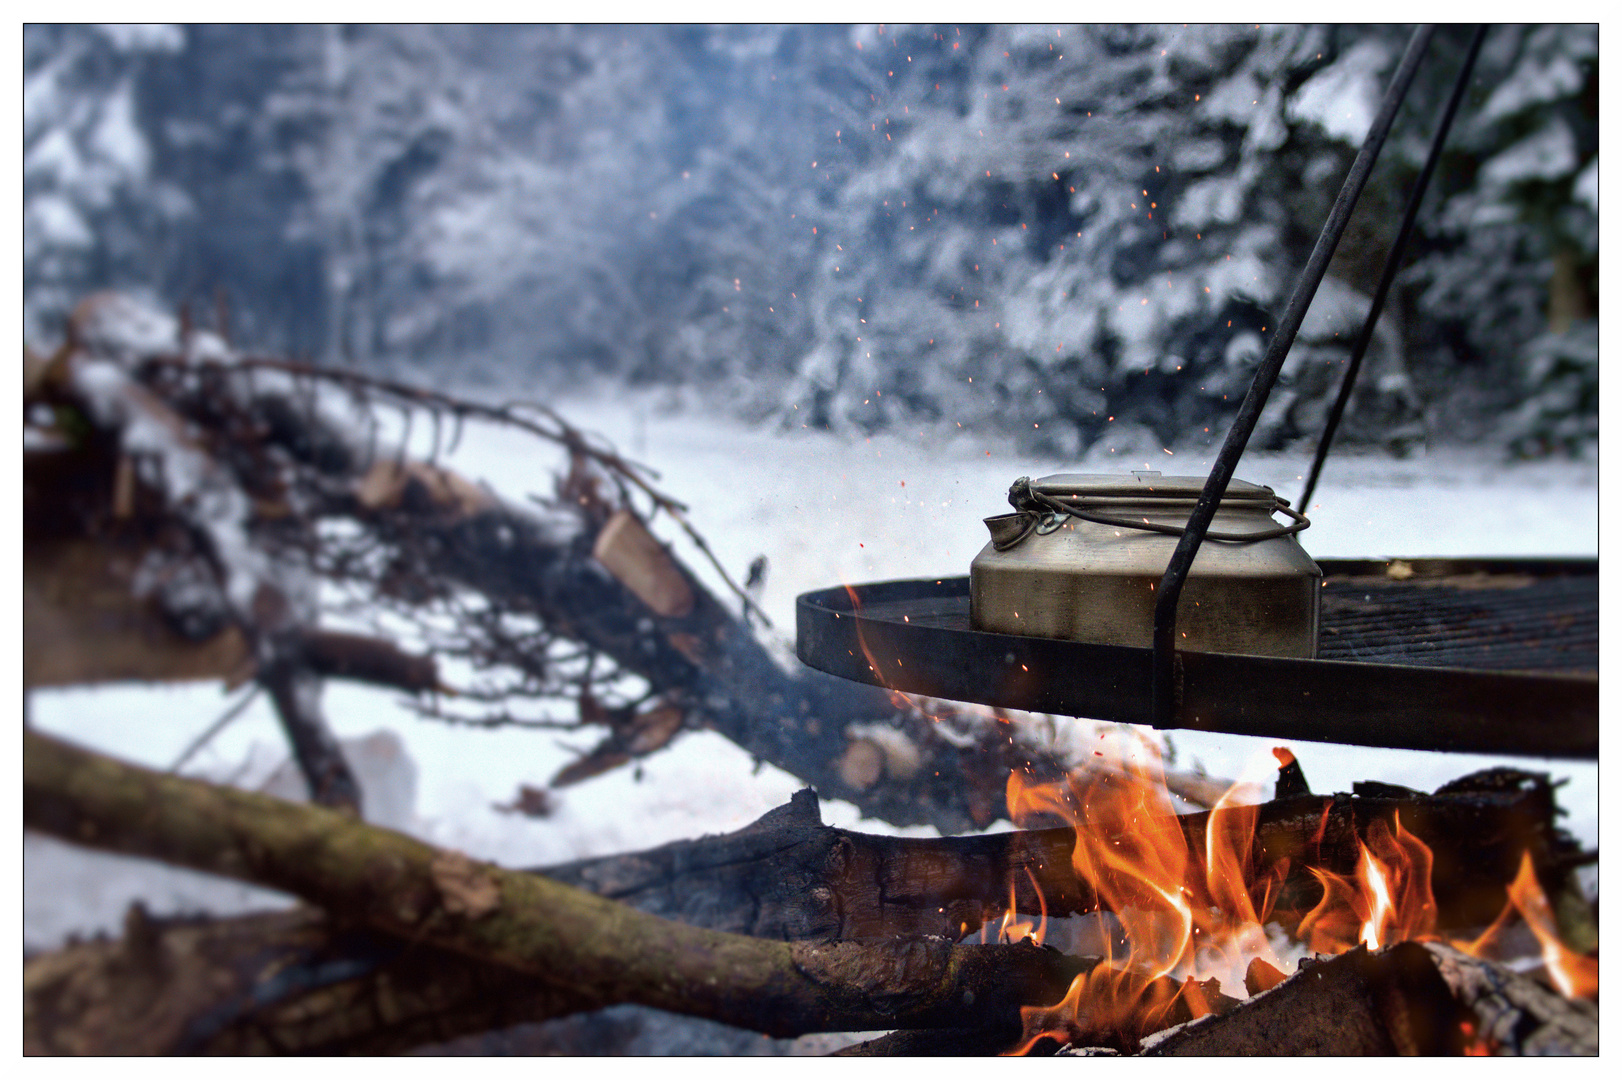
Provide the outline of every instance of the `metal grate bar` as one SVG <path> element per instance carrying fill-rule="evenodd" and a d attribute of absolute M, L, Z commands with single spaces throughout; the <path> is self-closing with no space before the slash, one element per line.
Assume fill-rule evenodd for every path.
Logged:
<path fill-rule="evenodd" d="M 1527 578 L 1501 575 L 1435 579 L 1422 583 L 1406 583 L 1370 578 L 1327 578 L 1323 590 L 1319 650 L 1320 659 L 1447 666 L 1497 670 L 1598 671 L 1598 594 L 1596 577 Z"/>

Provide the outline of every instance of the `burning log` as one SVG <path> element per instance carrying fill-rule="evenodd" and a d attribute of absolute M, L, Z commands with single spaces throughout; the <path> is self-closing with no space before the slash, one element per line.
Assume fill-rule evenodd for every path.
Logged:
<path fill-rule="evenodd" d="M 156 777 L 29 733 L 25 754 L 25 823 L 79 842 L 157 856 L 303 894 L 346 916 L 339 926 L 306 914 L 166 926 L 136 920 L 123 945 L 98 943 L 30 962 L 28 999 L 39 1046 L 111 1048 L 66 1017 L 98 1017 L 108 1040 L 141 1030 L 170 1049 L 381 1052 L 631 999 L 765 1030 L 955 1025 L 958 1033 L 935 1040 L 898 1035 L 859 1052 L 1007 1050 L 1018 1041 L 1017 1004 L 1035 1004 L 1062 996 L 1066 979 L 1093 962 L 1060 957 L 1050 949 L 960 946 L 969 956 L 995 958 L 951 977 L 955 953 L 939 936 L 960 936 L 1003 910 L 1015 882 L 1016 907 L 1042 903 L 1052 915 L 1087 908 L 1067 868 L 1072 829 L 931 840 L 873 837 L 821 825 L 815 796 L 809 789 L 739 833 L 545 870 L 554 879 L 669 919 L 766 941 L 819 943 L 834 959 L 823 989 L 867 978 L 866 1000 L 940 999 L 925 983 L 945 977 L 984 1004 L 1002 1001 L 997 1008 L 950 1015 L 889 1004 L 804 1018 L 805 1005 L 790 993 L 763 1007 L 724 995 L 695 1008 L 673 1005 L 668 988 L 693 978 L 717 978 L 748 990 L 753 957 L 740 973 L 730 959 L 700 971 L 661 972 L 619 956 L 620 949 L 641 949 L 638 925 L 574 909 L 579 894 L 542 881 L 539 895 L 509 884 L 523 876 L 482 866 L 328 814 L 188 781 Z M 1538 849 L 1548 871 L 1567 847 L 1548 821 L 1547 790 L 1489 775 L 1490 782 L 1457 782 L 1434 797 L 1381 795 L 1338 802 L 1305 795 L 1265 805 L 1258 823 L 1259 848 L 1295 852 L 1307 821 L 1324 833 L 1364 830 L 1394 803 L 1404 804 L 1446 854 L 1441 864 L 1497 866 L 1490 846 L 1508 838 L 1545 837 Z M 256 989 L 201 1027 L 182 1024 L 189 1042 L 150 1014 L 152 994 L 131 992 L 128 972 L 134 948 L 172 979 Z M 463 940 L 470 919 L 473 927 L 521 903 L 526 914 L 556 911 L 562 926 L 489 929 Z M 534 955 L 513 956 L 513 942 L 541 940 L 552 971 L 579 972 L 564 985 L 537 980 Z M 350 860 L 308 857 L 310 846 L 348 846 Z M 591 990 L 604 965 L 625 965 L 610 990 Z M 1487 903 L 1466 890 L 1443 891 L 1469 912 Z M 1210 814 L 1187 815 L 1176 824 L 1197 839 Z M 664 951 L 684 940 L 669 923 L 657 922 Z M 1053 896 L 1027 904 L 1017 893 L 1044 886 Z M 283 972 L 276 992 L 265 990 L 265 972 Z M 1212 985 L 1200 995 L 1209 1009 L 1221 1000 Z M 1303 871 L 1285 892 L 1317 880 Z M 645 979 L 667 988 L 652 995 L 639 985 Z M 1445 903 L 1442 923 L 1461 921 Z M 1493 913 L 1504 904 L 1499 878 Z"/>
<path fill-rule="evenodd" d="M 934 839 L 874 836 L 821 825 L 815 793 L 807 790 L 745 829 L 729 835 L 674 843 L 648 851 L 543 868 L 539 873 L 663 915 L 757 936 L 812 940 L 876 940 L 909 935 L 964 937 L 1011 909 L 1055 918 L 1098 911 L 1102 899 L 1072 871 L 1075 829 L 1057 828 Z M 1357 872 L 1361 843 L 1376 825 L 1398 819 L 1431 848 L 1438 928 L 1462 930 L 1484 926 L 1500 914 L 1523 852 L 1528 852 L 1549 896 L 1568 893 L 1570 870 L 1586 858 L 1554 822 L 1553 791 L 1545 778 L 1512 770 L 1496 770 L 1457 780 L 1430 796 L 1381 785 L 1359 785 L 1362 794 L 1300 795 L 1266 802 L 1256 809 L 1254 875 L 1278 875 L 1276 911 L 1304 916 L 1325 896 L 1317 871 L 1345 875 Z M 1171 823 L 1191 851 L 1204 850 L 1211 813 L 1182 814 Z"/>
<path fill-rule="evenodd" d="M 1306 963 L 1287 981 L 1226 1011 L 1159 1032 L 1143 1041 L 1142 1052 L 1150 1056 L 1312 1055 L 1463 1055 L 1467 1054 L 1588 1055 L 1599 1053 L 1598 1011 L 1592 1002 L 1569 999 L 1506 967 L 1469 957 L 1444 944 L 1405 942 L 1373 954 L 1362 948 L 1327 960 Z"/>
<path fill-rule="evenodd" d="M 1151 1056 L 1316 1055 L 1459 1055 L 1465 1052 L 1470 1013 L 1455 999 L 1422 945 L 1404 942 L 1374 955 L 1363 948 L 1316 963 L 1306 963 L 1295 976 L 1227 1011 L 1164 1030 L 1144 1040 L 1141 1052 Z"/>

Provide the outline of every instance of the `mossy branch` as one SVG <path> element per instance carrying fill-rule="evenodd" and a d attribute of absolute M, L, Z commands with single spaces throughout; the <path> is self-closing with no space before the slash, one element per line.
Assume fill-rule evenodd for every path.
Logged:
<path fill-rule="evenodd" d="M 785 1037 L 821 1031 L 1002 1024 L 1017 1016 L 1018 1005 L 1056 1002 L 1083 963 L 1033 946 L 959 946 L 943 940 L 818 944 L 768 941 L 677 924 L 527 873 L 509 871 L 372 826 L 340 812 L 151 772 L 31 731 L 24 735 L 24 825 L 81 844 L 151 858 L 292 893 L 327 910 L 333 917 L 529 975 L 568 995 L 580 1010 L 628 1001 Z"/>

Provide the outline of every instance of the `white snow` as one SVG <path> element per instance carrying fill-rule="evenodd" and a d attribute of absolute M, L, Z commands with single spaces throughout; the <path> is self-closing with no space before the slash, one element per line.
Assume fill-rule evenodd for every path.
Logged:
<path fill-rule="evenodd" d="M 109 99 L 90 137 L 90 145 L 99 155 L 117 169 L 130 176 L 144 176 L 149 163 L 149 148 L 136 123 L 133 84 L 126 80 Z"/>
<path fill-rule="evenodd" d="M 76 385 L 100 427 L 121 432 L 122 446 L 133 457 L 144 479 L 165 491 L 171 504 L 186 507 L 189 524 L 205 530 L 227 575 L 226 594 L 238 611 L 250 611 L 259 584 L 273 577 L 267 556 L 247 539 L 246 525 L 251 509 L 247 495 L 227 478 L 217 462 L 166 424 L 162 416 L 140 405 L 146 392 L 113 361 L 81 359 L 74 368 Z M 116 297 L 96 306 L 94 318 L 86 323 L 85 340 L 99 342 L 104 349 L 132 354 L 161 351 L 164 342 L 173 342 L 169 319 L 136 306 L 123 305 Z M 119 314 L 129 314 L 131 322 L 112 331 Z M 285 589 L 291 599 L 295 590 Z M 281 584 L 288 585 L 285 572 Z"/>
<path fill-rule="evenodd" d="M 1498 121 L 1575 92 L 1582 86 L 1583 76 L 1577 62 L 1597 53 L 1597 28 L 1590 26 L 1545 26 L 1531 32 L 1524 48 L 1524 55 L 1510 76 L 1501 80 L 1480 110 L 1480 122 Z"/>
<path fill-rule="evenodd" d="M 1388 47 L 1378 41 L 1366 40 L 1357 43 L 1333 63 L 1312 76 L 1291 98 L 1286 111 L 1291 121 L 1317 123 L 1328 135 L 1359 146 L 1367 135 L 1379 107 L 1383 89 L 1380 77 L 1390 58 Z"/>
<path fill-rule="evenodd" d="M 1502 186 L 1532 180 L 1553 180 L 1569 174 L 1578 164 L 1575 135 L 1565 123 L 1555 120 L 1488 160 L 1480 171 L 1484 184 Z"/>
<path fill-rule="evenodd" d="M 24 209 L 24 243 L 30 247 L 87 248 L 92 244 L 94 237 L 89 227 L 71 201 L 55 193 L 32 198 Z"/>
<path fill-rule="evenodd" d="M 1572 200 L 1588 205 L 1596 214 L 1599 209 L 1600 188 L 1599 177 L 1599 160 L 1596 156 L 1573 181 Z"/>
<path fill-rule="evenodd" d="M 180 323 L 159 305 L 123 292 L 98 293 L 83 306 L 78 326 L 79 340 L 101 355 L 120 358 L 145 354 L 161 354 L 175 351 L 180 345 Z"/>
<path fill-rule="evenodd" d="M 663 470 L 657 486 L 691 506 L 691 519 L 736 579 L 758 553 L 771 560 L 760 601 L 785 644 L 792 636 L 794 597 L 809 589 L 893 578 L 962 575 L 986 538 L 981 518 L 1004 511 L 1006 486 L 1019 475 L 1154 468 L 1170 474 L 1204 474 L 1210 453 L 1178 447 L 1144 448 L 1131 460 L 1101 447 L 1083 460 L 1022 457 L 1006 439 L 913 432 L 848 440 L 811 430 L 754 430 L 718 417 L 664 414 L 657 399 L 620 390 L 555 406 L 574 423 L 609 437 L 624 453 Z M 757 768 L 742 751 L 713 733 L 689 733 L 641 763 L 557 792 L 555 814 L 536 820 L 499 812 L 491 804 L 512 801 L 519 783 L 540 785 L 593 739 L 511 730 L 453 729 L 415 716 L 391 693 L 337 681 L 328 686 L 323 709 L 341 738 L 391 732 L 406 750 L 364 785 L 393 793 L 388 819 L 425 838 L 509 865 L 528 866 L 635 849 L 737 828 L 786 799 L 801 783 L 770 765 Z M 1314 502 L 1304 546 L 1316 556 L 1596 555 L 1598 551 L 1598 466 L 1562 462 L 1508 467 L 1486 449 L 1419 454 L 1408 460 L 1332 455 Z M 123 686 L 34 692 L 29 705 L 34 725 L 136 762 L 164 769 L 227 705 L 217 684 L 159 687 Z M 72 929 L 114 931 L 129 900 L 143 895 L 153 911 L 175 911 L 205 903 L 196 883 L 137 872 L 133 864 L 91 866 L 59 844 L 48 856 L 30 839 L 25 887 L 25 942 L 44 947 Z M 1588 845 L 1598 844 L 1598 766 L 1531 759 L 1495 759 L 1297 743 L 1293 747 L 1315 791 L 1336 791 L 1368 778 L 1428 789 L 1490 763 L 1540 769 L 1570 781 L 1560 794 L 1572 831 Z M 559 454 L 517 433 L 470 427 L 450 465 L 514 500 L 550 490 Z M 284 746 L 270 706 L 261 698 L 197 758 L 194 770 L 221 779 L 248 762 L 247 777 L 263 776 L 263 759 Z M 1179 768 L 1197 760 L 1214 775 L 1236 776 L 1277 741 L 1173 733 Z M 1299 455 L 1247 454 L 1237 474 L 1296 498 L 1309 462 Z M 654 527 L 719 595 L 727 595 L 700 555 L 669 521 Z M 825 821 L 871 831 L 896 831 L 838 802 L 825 802 Z M 220 885 L 205 901 L 222 910 L 249 901 Z M 415 807 L 402 806 L 403 773 L 414 766 Z M 1056 736 L 1080 723 L 1058 718 Z"/>
<path fill-rule="evenodd" d="M 185 31 L 180 25 L 170 24 L 150 23 L 146 24 L 100 24 L 95 28 L 111 41 L 115 48 L 125 52 L 178 52 L 185 48 Z"/>

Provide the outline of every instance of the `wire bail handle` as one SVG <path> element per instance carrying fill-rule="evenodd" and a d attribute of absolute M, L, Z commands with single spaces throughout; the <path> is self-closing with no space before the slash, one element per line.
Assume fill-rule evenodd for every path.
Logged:
<path fill-rule="evenodd" d="M 1041 536 L 1053 532 L 1069 517 L 1096 523 L 1181 537 L 1186 530 L 1185 526 L 1167 525 L 1140 519 L 1133 520 L 1100 513 L 1080 503 L 1082 496 L 1072 496 L 1078 503 L 1068 503 L 1037 488 L 1028 476 L 1018 478 L 1009 489 L 1008 501 L 1018 513 L 1007 517 L 1019 518 L 994 531 L 995 550 L 1006 550 L 1019 544 L 1033 532 Z M 1244 543 L 1273 539 L 1297 533 L 1311 526 L 1308 518 L 1290 507 L 1289 501 L 1275 494 L 1267 514 L 1282 513 L 1292 519 L 1291 524 L 1245 533 L 1206 531 L 1205 538 L 1221 541 Z"/>

